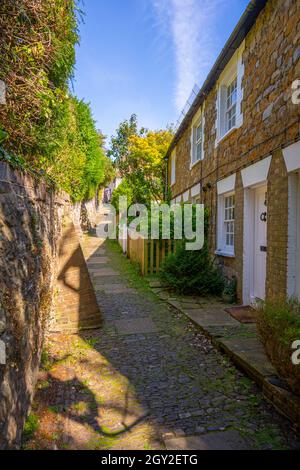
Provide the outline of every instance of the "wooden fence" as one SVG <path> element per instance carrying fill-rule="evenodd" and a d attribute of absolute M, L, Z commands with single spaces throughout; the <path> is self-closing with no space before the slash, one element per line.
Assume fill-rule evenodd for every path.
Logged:
<path fill-rule="evenodd" d="M 140 238 L 136 240 L 130 238 L 128 234 L 127 249 L 127 255 L 130 260 L 140 265 L 142 275 L 146 276 L 150 274 L 158 273 L 160 267 L 164 260 L 170 253 L 174 253 L 176 251 L 176 247 L 177 241 L 171 240 L 149 240 Z"/>

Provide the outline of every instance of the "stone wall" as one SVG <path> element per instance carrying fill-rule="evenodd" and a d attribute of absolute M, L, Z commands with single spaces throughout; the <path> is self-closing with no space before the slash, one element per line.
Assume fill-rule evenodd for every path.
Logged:
<path fill-rule="evenodd" d="M 86 232 L 91 229 L 96 227 L 99 220 L 99 215 L 103 206 L 102 201 L 102 192 L 100 192 L 98 196 L 89 201 L 76 203 L 73 205 L 72 216 L 75 227 L 78 233 Z"/>
<path fill-rule="evenodd" d="M 5 163 L 0 162 L 0 279 L 1 287 L 0 291 L 1 319 L 0 339 L 5 350 L 5 355 L 0 366 L 0 448 L 9 448 L 18 445 L 23 427 L 33 396 L 39 364 L 46 324 L 50 315 L 56 253 L 58 240 L 60 236 L 61 219 L 65 209 L 69 203 L 68 199 L 62 195 L 58 195 L 49 190 L 45 184 L 35 181 L 32 177 L 13 170 Z"/>
<path fill-rule="evenodd" d="M 71 217 L 66 215 L 63 220 L 62 234 L 58 243 L 57 264 L 57 268 L 55 285 L 54 308 L 54 316 L 52 324 L 49 327 L 51 331 L 58 332 L 75 333 L 82 329 L 86 329 L 97 328 L 101 326 L 101 317 L 95 293 L 93 288 L 84 256 L 77 232 Z"/>
<path fill-rule="evenodd" d="M 245 49 L 243 53 L 244 74 L 243 83 L 243 125 L 225 136 L 216 147 L 216 110 L 217 83 L 205 99 L 204 160 L 190 168 L 191 136 L 191 121 L 176 145 L 176 183 L 171 187 L 173 199 L 200 182 L 202 187 L 202 200 L 211 212 L 210 245 L 212 254 L 216 251 L 217 194 L 217 182 L 236 172 L 236 218 L 235 259 L 218 257 L 220 263 L 224 265 L 229 275 L 236 273 L 238 280 L 238 293 L 241 301 L 243 274 L 243 189 L 241 185 L 241 170 L 246 167 L 270 155 L 274 156 L 268 184 L 270 207 L 270 223 L 268 229 L 268 278 L 267 293 L 270 298 L 276 292 L 284 296 L 286 292 L 287 236 L 287 205 L 288 201 L 287 176 L 280 148 L 287 146 L 300 138 L 300 107 L 292 103 L 292 82 L 300 77 L 300 2 L 296 0 L 270 0 L 245 39 Z M 285 221 L 279 229 L 276 220 Z M 169 165 L 169 184 L 171 170 Z"/>
<path fill-rule="evenodd" d="M 72 220 L 73 208 L 67 195 L 56 193 L 41 181 L 11 168 L 4 162 L 0 162 L 0 449 L 15 448 L 19 446 L 24 423 L 30 409 L 37 377 L 44 338 L 47 330 L 74 331 L 83 327 L 100 326 L 100 315 L 95 296 L 87 271 L 86 265 Z M 77 289 L 75 284 L 78 277 L 80 284 Z M 67 292 L 71 285 L 73 292 Z"/>

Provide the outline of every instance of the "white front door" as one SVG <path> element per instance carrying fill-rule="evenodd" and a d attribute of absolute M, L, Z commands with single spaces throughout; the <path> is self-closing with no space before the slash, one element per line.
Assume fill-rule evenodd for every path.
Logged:
<path fill-rule="evenodd" d="M 255 190 L 255 203 L 254 224 L 254 267 L 253 272 L 254 276 L 253 283 L 253 300 L 258 299 L 265 300 L 266 276 L 267 246 L 267 201 L 266 203 L 267 195 L 267 187 L 265 186 Z"/>

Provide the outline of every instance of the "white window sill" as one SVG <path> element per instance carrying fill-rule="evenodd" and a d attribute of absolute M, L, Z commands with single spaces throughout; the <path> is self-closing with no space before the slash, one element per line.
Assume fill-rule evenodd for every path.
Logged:
<path fill-rule="evenodd" d="M 235 258 L 235 254 L 232 252 L 227 251 L 223 250 L 217 250 L 216 249 L 215 254 L 223 257 L 234 258 Z"/>
<path fill-rule="evenodd" d="M 203 161 L 203 158 L 198 160 L 195 162 L 190 164 L 190 170 L 191 170 L 198 164 Z"/>
<path fill-rule="evenodd" d="M 232 133 L 238 129 L 239 127 L 237 126 L 235 126 L 233 127 L 223 135 L 216 140 L 216 147 L 226 138 Z"/>

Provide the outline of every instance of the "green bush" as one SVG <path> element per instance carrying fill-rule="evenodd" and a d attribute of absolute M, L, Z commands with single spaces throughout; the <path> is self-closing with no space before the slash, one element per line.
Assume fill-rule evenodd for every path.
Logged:
<path fill-rule="evenodd" d="M 39 422 L 38 417 L 34 413 L 30 413 L 25 423 L 23 431 L 23 437 L 24 441 L 27 441 L 33 438 L 35 434 L 39 428 Z"/>
<path fill-rule="evenodd" d="M 45 177 L 70 194 L 73 201 L 91 199 L 104 180 L 107 167 L 103 146 L 92 117 L 90 106 L 70 94 L 69 85 L 73 75 L 75 63 L 75 46 L 79 41 L 78 23 L 81 13 L 78 0 L 0 0 L 0 55 L 1 59 L 0 78 L 6 85 L 6 105 L 0 106 L 0 159 L 7 161 L 17 167 L 30 170 Z"/>
<path fill-rule="evenodd" d="M 187 251 L 185 248 L 185 241 L 178 247 L 175 253 L 168 256 L 162 266 L 160 272 L 161 279 L 172 289 L 181 294 L 206 296 L 209 295 L 221 295 L 224 288 L 224 279 L 220 269 L 214 265 L 213 261 L 209 252 L 208 244 L 209 212 L 205 209 L 204 220 L 204 245 L 201 250 L 193 251 Z M 192 222 L 193 230 L 195 230 L 195 211 L 193 211 Z"/>
<path fill-rule="evenodd" d="M 165 261 L 161 269 L 160 275 L 162 280 L 171 288 L 181 294 L 206 296 L 209 295 L 221 295 L 224 285 L 223 277 L 219 269 L 215 267 L 211 259 L 207 246 L 206 244 L 201 251 L 186 251 L 184 243 L 175 253 L 168 256 Z"/>
<path fill-rule="evenodd" d="M 224 287 L 222 295 L 224 301 L 229 303 L 233 303 L 237 301 L 237 280 L 236 276 L 234 276 L 230 279 L 225 279 L 224 283 Z"/>
<path fill-rule="evenodd" d="M 280 377 L 282 377 L 296 394 L 300 395 L 300 366 L 292 363 L 291 357 L 293 352 L 292 345 L 294 341 L 300 340 L 300 302 L 294 299 L 290 299 L 286 301 L 268 302 L 263 303 L 259 308 L 258 321 L 257 325 L 261 340 L 265 348 L 267 355 L 277 371 Z"/>

